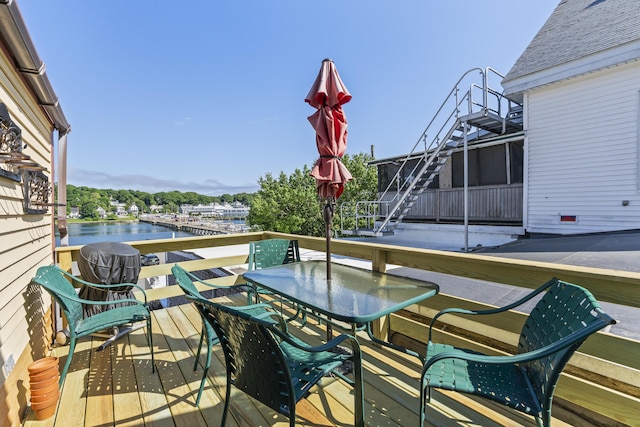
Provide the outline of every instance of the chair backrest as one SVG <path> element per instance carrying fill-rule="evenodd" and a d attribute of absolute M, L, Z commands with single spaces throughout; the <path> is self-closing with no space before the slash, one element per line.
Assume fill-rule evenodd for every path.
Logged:
<path fill-rule="evenodd" d="M 518 353 L 530 352 L 549 345 L 555 345 L 558 349 L 551 355 L 523 364 L 539 400 L 545 411 L 550 411 L 553 395 L 557 381 L 565 365 L 580 345 L 592 334 L 603 328 L 616 322 L 601 309 L 598 303 L 590 292 L 582 287 L 554 279 L 549 286 L 526 320 L 520 335 L 518 347 Z"/>
<path fill-rule="evenodd" d="M 189 273 L 177 264 L 172 267 L 171 271 L 175 278 L 177 283 L 186 295 L 191 296 L 195 298 L 203 298 L 193 282 L 192 278 L 191 278 Z"/>
<path fill-rule="evenodd" d="M 81 303 L 70 298 L 79 298 L 74 287 L 65 274 L 65 272 L 56 266 L 43 266 L 38 269 L 32 281 L 43 287 L 54 299 L 60 306 L 70 324 L 74 325 L 83 318 L 83 311 Z"/>
<path fill-rule="evenodd" d="M 288 416 L 291 408 L 295 408 L 296 398 L 290 373 L 287 363 L 275 337 L 268 329 L 274 324 L 267 320 L 257 318 L 228 306 L 221 305 L 210 301 L 190 298 L 199 309 L 205 313 L 208 321 L 213 327 L 221 343 L 225 357 L 228 377 L 237 388 L 275 410 Z"/>
<path fill-rule="evenodd" d="M 278 239 L 269 239 L 265 240 L 250 242 L 248 269 L 250 271 L 274 266 L 296 262 L 300 261 L 299 247 L 297 240 Z"/>

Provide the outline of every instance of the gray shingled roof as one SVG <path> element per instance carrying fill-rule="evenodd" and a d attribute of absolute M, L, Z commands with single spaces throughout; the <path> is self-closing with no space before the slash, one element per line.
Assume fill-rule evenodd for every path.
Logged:
<path fill-rule="evenodd" d="M 507 82 L 533 73 L 570 62 L 607 49 L 640 39 L 640 0 L 562 0 L 549 18 L 502 81 Z"/>

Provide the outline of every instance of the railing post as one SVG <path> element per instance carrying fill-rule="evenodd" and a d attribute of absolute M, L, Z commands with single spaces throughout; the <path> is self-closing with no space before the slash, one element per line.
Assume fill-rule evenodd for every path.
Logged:
<path fill-rule="evenodd" d="M 373 254 L 372 261 L 372 270 L 384 273 L 386 272 L 386 264 L 387 252 L 383 250 L 379 249 L 375 249 Z"/>
<path fill-rule="evenodd" d="M 66 271 L 71 272 L 72 270 L 72 252 L 70 251 L 63 251 L 59 252 L 56 252 L 57 259 L 57 263 L 60 268 Z"/>
<path fill-rule="evenodd" d="M 486 114 L 488 110 L 488 69 L 487 71 L 483 72 L 483 84 L 484 88 L 483 89 L 483 106 L 484 108 Z"/>
<path fill-rule="evenodd" d="M 468 252 L 469 243 L 468 239 L 469 227 L 469 208 L 468 204 L 469 194 L 469 181 L 468 148 L 467 121 L 463 122 L 463 139 L 464 151 L 463 153 L 464 159 L 464 223 L 465 235 L 464 252 Z"/>
<path fill-rule="evenodd" d="M 385 317 L 375 320 L 371 324 L 371 329 L 374 337 L 384 341 L 388 341 L 389 329 L 389 316 L 385 316 Z M 372 260 L 372 270 L 384 273 L 386 272 L 387 251 L 380 249 L 374 249 Z"/>

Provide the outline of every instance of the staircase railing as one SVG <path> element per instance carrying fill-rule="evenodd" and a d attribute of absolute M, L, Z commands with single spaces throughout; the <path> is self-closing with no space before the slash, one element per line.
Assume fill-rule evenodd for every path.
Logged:
<path fill-rule="evenodd" d="M 489 76 L 504 77 L 493 69 L 473 68 L 464 73 L 452 88 L 410 151 L 403 159 L 398 161 L 397 170 L 387 186 L 379 194 L 378 201 L 360 201 L 353 203 L 342 203 L 341 209 L 342 234 L 373 235 L 392 233 L 419 197 L 433 181 L 448 158 L 463 139 L 464 133 L 474 128 L 469 124 L 463 124 L 461 118 L 476 114 L 485 115 L 492 113 L 505 120 L 512 109 L 512 102 L 488 85 Z M 476 72 L 481 76 L 481 83 L 467 81 Z M 502 122 L 502 133 L 506 128 L 506 121 Z M 479 137 L 481 129 L 477 129 Z"/>

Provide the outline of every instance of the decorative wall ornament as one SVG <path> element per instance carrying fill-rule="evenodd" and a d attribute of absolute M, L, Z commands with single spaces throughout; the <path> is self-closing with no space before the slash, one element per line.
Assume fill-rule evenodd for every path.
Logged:
<path fill-rule="evenodd" d="M 21 129 L 17 127 L 10 117 L 7 109 L 4 104 L 0 103 L 0 162 L 9 163 L 12 161 L 16 161 L 29 160 L 29 157 L 22 153 L 23 145 L 21 133 Z"/>
<path fill-rule="evenodd" d="M 45 169 L 34 162 L 30 161 L 30 157 L 23 153 L 23 148 L 27 147 L 23 144 L 21 130 L 11 119 L 7 108 L 4 103 L 0 103 L 0 175 L 18 182 L 21 180 L 20 170 L 27 168 L 31 170 L 39 170 L 41 171 Z"/>
<path fill-rule="evenodd" d="M 26 169 L 22 171 L 23 177 L 24 205 L 24 212 L 27 214 L 42 214 L 48 212 L 48 207 L 53 205 L 50 201 L 50 197 L 52 192 L 52 188 L 48 178 L 41 170 L 28 170 Z"/>
<path fill-rule="evenodd" d="M 31 160 L 30 156 L 24 154 L 23 149 L 27 146 L 23 143 L 21 129 L 11 120 L 6 104 L 0 103 L 0 175 L 18 182 L 22 181 L 24 197 L 24 213 L 29 214 L 40 214 L 48 212 L 48 206 L 51 206 L 50 197 L 52 191 L 49 179 L 43 172 L 46 168 Z"/>

